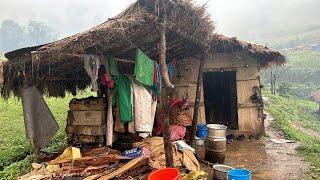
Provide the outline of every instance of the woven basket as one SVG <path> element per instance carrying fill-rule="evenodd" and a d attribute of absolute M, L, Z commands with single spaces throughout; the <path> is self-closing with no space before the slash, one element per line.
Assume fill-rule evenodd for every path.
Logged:
<path fill-rule="evenodd" d="M 178 107 L 175 107 L 170 110 L 170 124 L 172 125 L 187 126 L 191 126 L 192 124 L 192 119 L 190 115 L 189 110 L 184 110 Z"/>

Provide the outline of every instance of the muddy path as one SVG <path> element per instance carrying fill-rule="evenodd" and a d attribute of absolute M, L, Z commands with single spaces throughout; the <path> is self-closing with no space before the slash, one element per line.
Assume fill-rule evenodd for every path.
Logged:
<path fill-rule="evenodd" d="M 265 139 L 266 151 L 268 155 L 269 159 L 269 165 L 272 167 L 271 170 L 278 179 L 309 179 L 305 174 L 309 169 L 309 164 L 300 157 L 298 155 L 295 149 L 301 145 L 299 142 L 293 143 L 288 143 L 276 144 L 270 141 L 270 139 L 284 139 L 283 135 L 277 131 L 271 126 L 274 120 L 270 114 L 267 114 L 267 119 L 266 117 L 265 123 L 266 133 L 268 138 Z"/>
<path fill-rule="evenodd" d="M 225 164 L 238 168 L 246 168 L 251 170 L 252 174 L 252 179 L 268 179 L 272 180 L 303 179 L 309 179 L 305 175 L 309 168 L 309 164 L 299 157 L 295 149 L 301 144 L 297 143 L 273 143 L 270 139 L 274 140 L 278 140 L 281 142 L 284 138 L 281 133 L 272 128 L 273 119 L 269 114 L 265 121 L 265 125 L 267 137 L 264 137 L 259 140 L 253 139 L 246 140 L 240 141 L 235 141 L 227 146 L 226 160 Z"/>

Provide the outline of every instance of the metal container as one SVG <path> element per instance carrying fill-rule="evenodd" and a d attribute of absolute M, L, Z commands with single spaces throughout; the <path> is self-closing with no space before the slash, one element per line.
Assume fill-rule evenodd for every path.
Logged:
<path fill-rule="evenodd" d="M 225 159 L 226 145 L 226 138 L 213 138 L 207 137 L 205 140 L 205 159 L 210 162 L 213 163 L 224 163 Z"/>
<path fill-rule="evenodd" d="M 207 125 L 208 131 L 208 136 L 206 137 L 215 138 L 225 138 L 226 136 L 226 131 L 227 127 L 223 125 L 217 124 L 209 124 Z"/>
<path fill-rule="evenodd" d="M 230 170 L 235 169 L 232 167 L 220 164 L 216 164 L 218 165 L 213 165 L 214 172 L 213 177 L 214 180 L 227 180 L 228 178 L 227 172 Z"/>
<path fill-rule="evenodd" d="M 204 146 L 204 139 L 203 138 L 195 137 L 196 145 L 199 146 Z"/>
<path fill-rule="evenodd" d="M 204 143 L 205 143 L 206 150 L 207 149 L 216 150 L 217 152 L 221 152 L 226 151 L 226 138 L 206 138 Z"/>

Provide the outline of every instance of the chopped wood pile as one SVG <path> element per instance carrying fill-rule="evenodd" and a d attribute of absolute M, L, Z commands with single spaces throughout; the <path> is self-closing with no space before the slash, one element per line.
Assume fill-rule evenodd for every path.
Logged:
<path fill-rule="evenodd" d="M 59 156 L 53 160 L 45 162 L 41 164 L 33 164 L 33 171 L 18 178 L 19 179 L 55 179 L 76 178 L 88 180 L 103 179 L 145 179 L 151 171 L 165 167 L 165 158 L 163 138 L 161 137 L 152 137 L 133 144 L 134 147 L 142 147 L 148 149 L 140 156 L 133 158 L 132 159 L 116 150 L 103 147 L 89 150 L 82 153 L 81 154 L 80 149 L 73 147 L 69 147 Z M 190 149 L 180 149 L 178 144 L 173 144 L 174 154 L 174 165 L 182 171 L 185 172 L 200 172 L 200 165 L 193 153 Z"/>

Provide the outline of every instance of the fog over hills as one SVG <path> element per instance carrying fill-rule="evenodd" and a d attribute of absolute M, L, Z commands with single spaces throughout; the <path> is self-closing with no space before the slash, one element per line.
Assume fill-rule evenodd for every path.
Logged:
<path fill-rule="evenodd" d="M 302 32 L 314 28 L 320 28 L 320 10 L 320 0 L 207 0 L 196 0 L 196 4 L 203 4 L 207 3 L 208 11 L 212 16 L 217 25 L 217 32 L 232 36 L 236 36 L 242 39 L 250 41 L 257 41 L 262 43 L 266 43 L 275 38 Z M 118 14 L 125 8 L 135 1 L 133 0 L 57 0 L 1 0 L 0 13 L 0 22 L 6 19 L 11 19 L 19 23 L 26 24 L 31 20 L 40 21 L 45 23 L 59 33 L 60 38 L 85 30 L 95 25 L 103 22 L 109 18 Z"/>

